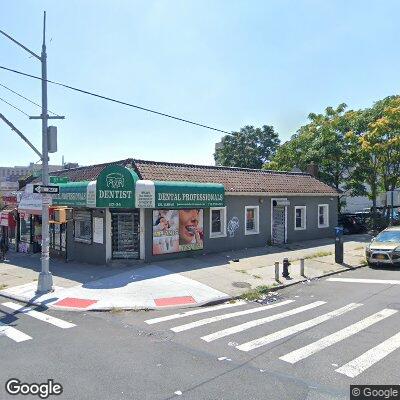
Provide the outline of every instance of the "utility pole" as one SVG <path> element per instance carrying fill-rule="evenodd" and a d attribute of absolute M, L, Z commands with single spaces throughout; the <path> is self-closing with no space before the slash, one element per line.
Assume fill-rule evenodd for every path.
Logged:
<path fill-rule="evenodd" d="M 4 32 L 0 30 L 1 35 L 2 34 L 39 60 L 41 63 L 41 70 L 42 108 L 42 112 L 40 116 L 28 117 L 31 119 L 42 119 L 42 185 L 49 185 L 49 168 L 48 145 L 48 119 L 64 119 L 64 116 L 49 116 L 47 104 L 47 65 L 46 42 L 46 13 L 44 10 L 43 29 L 43 36 L 41 56 L 39 56 Z M 52 291 L 53 287 L 53 280 L 49 268 L 49 206 L 51 202 L 51 197 L 46 194 L 42 194 L 42 242 L 41 271 L 38 280 L 37 293 L 46 293 Z"/>

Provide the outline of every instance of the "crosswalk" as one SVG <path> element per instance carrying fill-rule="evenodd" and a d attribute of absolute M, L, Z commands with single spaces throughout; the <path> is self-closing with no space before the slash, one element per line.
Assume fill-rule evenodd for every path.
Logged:
<path fill-rule="evenodd" d="M 17 303 L 11 302 L 5 302 L 0 305 L 8 309 L 14 310 L 14 315 L 22 314 L 27 315 L 35 319 L 46 323 L 62 329 L 67 329 L 75 327 L 76 325 L 72 323 L 46 314 L 42 312 L 40 312 L 29 306 L 23 306 Z M 14 327 L 9 324 L 0 321 L 0 337 L 4 336 L 18 343 L 32 339 L 32 337 L 18 329 Z"/>
<path fill-rule="evenodd" d="M 160 324 L 176 333 L 189 334 L 200 331 L 199 339 L 204 342 L 209 343 L 217 340 L 241 352 L 251 352 L 286 338 L 290 338 L 296 335 L 333 320 L 346 316 L 346 321 L 352 320 L 350 324 L 336 331 L 278 357 L 279 362 L 284 362 L 294 365 L 336 345 L 341 347 L 342 352 L 350 343 L 347 339 L 356 338 L 358 334 L 391 318 L 395 318 L 398 313 L 398 309 L 384 308 L 366 316 L 367 309 L 364 304 L 356 303 L 342 304 L 340 308 L 331 307 L 327 301 L 315 301 L 300 305 L 297 300 L 288 299 L 261 306 L 256 304 L 252 305 L 242 301 L 197 309 L 150 319 L 144 322 L 149 325 Z M 400 331 L 360 355 L 335 369 L 336 373 L 352 378 L 356 377 L 400 348 Z M 288 321 L 287 326 L 282 329 L 282 323 L 276 331 L 271 323 L 278 320 Z M 243 336 L 243 332 L 250 336 L 250 340 L 240 343 L 234 342 Z M 229 326 L 216 330 L 212 328 L 214 323 L 222 323 Z M 299 323 L 291 323 L 293 315 L 304 320 Z M 258 337 L 257 329 L 272 331 Z M 178 319 L 190 319 L 187 323 L 176 324 Z M 356 309 L 364 313 L 362 318 L 357 317 Z M 248 322 L 241 321 L 247 317 L 252 317 Z M 203 330 L 209 330 L 205 336 Z M 236 319 L 242 322 L 235 324 Z M 317 310 L 329 309 L 323 312 Z M 203 317 L 204 313 L 211 315 Z M 221 341 L 225 337 L 226 343 Z M 312 311 L 312 316 L 307 315 Z M 318 311 L 319 315 L 315 316 Z"/>

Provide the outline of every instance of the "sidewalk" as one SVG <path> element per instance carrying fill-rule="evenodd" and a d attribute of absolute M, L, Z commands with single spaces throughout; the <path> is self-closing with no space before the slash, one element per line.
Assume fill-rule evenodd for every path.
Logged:
<path fill-rule="evenodd" d="M 345 252 L 343 265 L 334 263 L 334 246 L 332 238 L 300 242 L 279 247 L 265 247 L 191 257 L 137 266 L 90 265 L 51 260 L 51 269 L 53 276 L 55 291 L 38 297 L 35 293 L 40 262 L 40 255 L 28 255 L 16 253 L 9 253 L 9 260 L 0 264 L 0 294 L 19 300 L 58 309 L 80 310 L 141 309 L 156 309 L 172 307 L 192 307 L 225 300 L 241 295 L 260 286 L 264 286 L 277 288 L 304 280 L 299 271 L 300 258 L 305 258 L 305 275 L 309 279 L 340 271 L 345 271 L 363 264 L 365 243 L 369 241 L 368 235 L 345 236 Z M 274 261 L 280 261 L 280 269 L 285 256 L 291 261 L 290 272 L 291 279 L 280 278 L 281 284 L 275 281 Z"/>

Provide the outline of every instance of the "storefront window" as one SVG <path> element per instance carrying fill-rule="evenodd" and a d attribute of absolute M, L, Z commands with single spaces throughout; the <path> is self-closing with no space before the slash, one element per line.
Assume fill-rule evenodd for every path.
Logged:
<path fill-rule="evenodd" d="M 226 207 L 219 207 L 217 208 L 211 208 L 210 211 L 210 237 L 213 238 L 218 237 L 222 237 L 226 236 Z"/>
<path fill-rule="evenodd" d="M 92 217 L 90 211 L 75 211 L 74 215 L 74 219 L 75 241 L 87 243 L 91 243 L 92 239 Z"/>
<path fill-rule="evenodd" d="M 153 210 L 153 255 L 172 253 L 195 250 L 199 250 L 203 248 L 203 240 L 204 236 L 203 229 L 203 209 L 182 209 L 180 210 Z"/>
<path fill-rule="evenodd" d="M 305 230 L 306 228 L 306 206 L 296 206 L 295 209 L 295 230 Z"/>
<path fill-rule="evenodd" d="M 251 234 L 258 234 L 259 232 L 259 207 L 257 206 L 248 206 L 246 207 L 245 208 L 245 233 L 246 235 Z"/>
<path fill-rule="evenodd" d="M 41 243 L 42 239 L 42 220 L 41 216 L 36 216 L 36 215 L 32 217 L 33 223 L 33 242 L 37 243 Z"/>
<path fill-rule="evenodd" d="M 328 227 L 329 225 L 329 205 L 327 204 L 322 204 L 318 205 L 318 227 L 321 228 Z"/>
<path fill-rule="evenodd" d="M 20 241 L 26 243 L 30 243 L 31 241 L 31 218 L 30 214 L 20 214 Z"/>

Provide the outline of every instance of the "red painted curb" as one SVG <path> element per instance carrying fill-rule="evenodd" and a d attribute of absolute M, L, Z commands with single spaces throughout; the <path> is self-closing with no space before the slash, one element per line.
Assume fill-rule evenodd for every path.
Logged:
<path fill-rule="evenodd" d="M 195 299 L 191 296 L 182 296 L 180 297 L 176 297 L 160 298 L 154 299 L 156 306 L 172 306 L 177 305 L 194 304 L 196 303 Z"/>
<path fill-rule="evenodd" d="M 63 307 L 82 308 L 86 308 L 91 305 L 96 303 L 98 300 L 83 299 L 67 297 L 53 304 L 53 305 Z"/>

